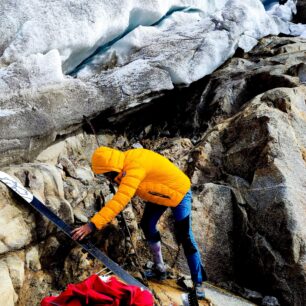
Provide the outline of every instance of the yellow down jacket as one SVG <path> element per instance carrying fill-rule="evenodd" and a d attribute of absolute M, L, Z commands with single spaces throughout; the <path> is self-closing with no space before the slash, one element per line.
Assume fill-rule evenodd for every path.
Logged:
<path fill-rule="evenodd" d="M 119 172 L 115 180 L 119 183 L 118 190 L 111 200 L 97 213 L 94 216 L 91 220 L 99 230 L 103 227 L 119 213 L 121 212 L 135 194 L 147 201 L 162 205 L 174 207 L 179 204 L 189 189 L 191 184 L 189 179 L 181 170 L 162 155 L 146 149 L 133 149 L 123 152 L 116 149 L 105 147 L 101 147 L 94 151 L 92 158 L 92 168 L 95 174 L 101 174 L 112 171 Z"/>

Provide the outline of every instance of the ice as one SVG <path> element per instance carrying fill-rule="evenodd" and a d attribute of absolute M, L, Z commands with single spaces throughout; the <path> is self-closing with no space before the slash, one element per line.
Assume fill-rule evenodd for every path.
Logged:
<path fill-rule="evenodd" d="M 294 24 L 290 22 L 292 20 L 293 16 L 293 15 L 297 13 L 296 5 L 296 1 L 294 0 L 288 0 L 285 4 L 281 5 L 277 2 L 279 1 L 274 1 L 267 6 L 267 13 L 273 17 L 278 25 L 279 29 L 281 33 L 288 34 L 293 36 L 297 36 L 306 38 L 306 25 L 304 24 L 298 23 L 300 24 Z"/>
<path fill-rule="evenodd" d="M 305 38 L 306 38 L 306 25 L 304 24 L 293 24 L 293 23 L 289 25 L 290 29 L 290 34 L 294 36 L 299 36 Z"/>
<path fill-rule="evenodd" d="M 8 109 L 0 109 L 0 117 L 7 117 L 12 115 L 16 113 L 16 111 Z"/>
<path fill-rule="evenodd" d="M 260 1 L 246 0 L 242 2 L 238 0 L 231 0 L 219 9 L 212 11 L 208 14 L 198 10 L 187 10 L 174 12 L 154 26 L 139 26 L 108 48 L 103 50 L 88 61 L 80 70 L 77 75 L 82 78 L 87 78 L 99 72 L 103 66 L 106 70 L 113 65 L 122 67 L 131 61 L 135 60 L 137 54 L 149 62 L 156 63 L 163 69 L 168 71 L 174 84 L 189 84 L 212 72 L 234 54 L 237 47 L 243 48 L 246 52 L 250 50 L 257 44 L 259 38 L 271 34 L 279 34 L 278 27 L 273 18 L 267 15 Z M 187 46 L 184 42 L 187 38 L 195 43 Z M 189 52 L 183 53 L 186 48 L 190 48 Z M 155 50 L 149 46 L 155 46 Z M 176 41 L 181 41 L 180 45 Z M 181 52 L 181 57 L 177 54 Z"/>
<path fill-rule="evenodd" d="M 262 2 L 266 10 L 268 10 L 273 6 L 277 4 L 278 6 L 279 2 L 278 0 L 263 0 L 260 2 Z"/>
<path fill-rule="evenodd" d="M 278 1 L 273 3 L 268 7 L 267 12 L 271 15 L 277 16 L 283 20 L 290 21 L 292 20 L 293 14 L 296 14 L 296 5 L 294 0 L 289 0 L 284 4 L 282 5 L 278 4 Z"/>
<path fill-rule="evenodd" d="M 0 2 L 0 11 L 4 13 L 0 17 L 0 55 L 3 51 L 2 61 L 9 64 L 29 55 L 39 53 L 44 54 L 55 48 L 59 51 L 63 65 L 63 71 L 66 73 L 73 70 L 76 66 L 94 52 L 97 48 L 110 42 L 139 25 L 149 25 L 158 21 L 170 11 L 187 7 L 193 7 L 207 12 L 223 6 L 226 0 L 120 0 L 107 1 L 95 0 L 90 1 L 84 0 L 75 1 L 65 0 L 55 0 L 51 1 L 39 0 L 8 0 Z"/>
<path fill-rule="evenodd" d="M 283 33 L 305 37 L 305 25 L 294 25 L 289 22 L 296 8 L 294 0 L 288 0 L 285 5 L 279 5 L 276 1 L 242 0 L 106 0 L 79 1 L 63 0 L 7 0 L 0 3 L 0 10 L 3 14 L 0 19 L 0 88 L 6 90 L 15 90 L 20 88 L 44 86 L 48 83 L 61 82 L 65 80 L 64 74 L 75 72 L 79 77 L 86 78 L 105 70 L 126 65 L 132 60 L 138 60 L 133 54 L 150 47 L 149 44 L 157 45 L 157 50 L 150 49 L 150 54 L 144 53 L 146 65 L 158 65 L 169 73 L 174 84 L 188 84 L 212 72 L 234 54 L 238 46 L 246 52 L 252 49 L 261 37 Z M 182 50 L 176 42 L 197 35 L 202 41 L 202 45 L 197 44 L 195 54 L 192 44 L 183 44 L 185 48 L 191 48 L 188 55 L 187 50 Z M 163 48 L 161 42 L 165 45 L 168 41 L 175 45 L 177 49 Z M 22 71 L 21 80 L 16 81 L 18 68 Z M 14 81 L 9 86 L 8 78 Z M 265 11 L 263 4 L 269 9 Z"/>
<path fill-rule="evenodd" d="M 23 89 L 29 89 L 33 90 L 41 87 L 45 85 L 48 86 L 57 83 L 62 83 L 65 79 L 65 78 L 62 72 L 61 59 L 58 50 L 52 50 L 45 54 L 34 54 L 23 58 L 11 64 L 7 67 L 0 68 L 0 96 L 4 96 L 12 92 L 16 92 Z"/>

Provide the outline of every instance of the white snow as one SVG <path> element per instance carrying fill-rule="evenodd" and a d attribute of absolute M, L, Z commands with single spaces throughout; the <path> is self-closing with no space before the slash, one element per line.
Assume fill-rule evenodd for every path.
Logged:
<path fill-rule="evenodd" d="M 78 73 L 78 77 L 85 78 L 97 73 L 102 65 L 105 65 L 115 59 L 118 66 L 123 66 L 133 59 L 132 57 L 136 50 L 146 49 L 150 45 L 156 45 L 157 51 L 153 56 L 152 51 L 142 54 L 145 60 L 152 62 L 158 62 L 158 66 L 168 71 L 174 84 L 188 84 L 199 79 L 212 72 L 225 61 L 233 55 L 238 46 L 249 52 L 257 43 L 259 38 L 271 34 L 279 34 L 278 27 L 273 18 L 267 15 L 261 2 L 252 0 L 229 0 L 221 9 L 213 11 L 209 14 L 198 11 L 186 11 L 175 12 L 170 16 L 155 26 L 140 26 L 115 43 L 108 49 L 93 57 Z M 187 37 L 202 40 L 199 50 L 196 45 L 197 51 L 193 54 L 194 49 L 189 51 L 190 55 L 186 57 L 182 51 L 182 57 L 174 56 L 174 50 L 169 49 L 168 44 L 177 40 L 183 40 Z"/>
<path fill-rule="evenodd" d="M 291 35 L 295 36 L 299 36 L 305 38 L 306 40 L 306 25 L 304 24 L 295 24 L 291 23 L 289 27 L 290 27 L 290 31 Z"/>
<path fill-rule="evenodd" d="M 282 5 L 278 4 L 278 1 L 270 6 L 267 10 L 268 14 L 279 17 L 281 19 L 287 21 L 291 21 L 294 13 L 295 15 L 296 13 L 296 4 L 294 0 L 289 0 L 284 4 Z"/>
<path fill-rule="evenodd" d="M 159 20 L 169 11 L 180 8 L 193 7 L 208 12 L 223 6 L 226 0 L 114 0 L 93 0 L 89 1 L 85 0 L 72 1 L 68 0 L 55 0 L 51 1 L 41 0 L 6 0 L 0 2 L 0 33 L 1 37 L 0 48 L 3 52 L 2 61 L 9 64 L 29 55 L 39 53 L 45 54 L 52 49 L 56 49 L 60 52 L 64 73 L 69 72 L 90 55 L 100 46 L 109 42 L 121 35 L 126 31 L 140 24 L 149 25 Z"/>
<path fill-rule="evenodd" d="M 8 109 L 0 109 L 0 117 L 7 117 L 12 115 L 16 113 L 16 111 Z"/>
<path fill-rule="evenodd" d="M 196 33 L 203 42 L 194 55 L 182 53 L 181 58 L 177 49 L 175 57 L 167 46 L 156 51 L 154 55 L 145 54 L 143 66 L 149 65 L 149 60 L 169 72 L 174 83 L 178 84 L 183 83 L 188 84 L 212 72 L 233 54 L 238 46 L 248 52 L 252 49 L 260 38 L 270 34 L 276 35 L 282 33 L 306 37 L 306 25 L 295 25 L 289 22 L 296 9 L 295 0 L 289 0 L 285 5 L 273 4 L 266 13 L 261 0 L 111 0 L 74 1 L 70 0 L 8 0 L 0 2 L 0 10 L 2 14 L 0 20 L 0 88 L 2 92 L 30 87 L 38 87 L 51 83 L 65 81 L 64 75 L 72 71 L 87 58 L 86 66 L 78 74 L 81 78 L 88 77 L 97 72 L 97 67 L 114 61 L 116 66 L 127 65 L 134 52 L 158 41 L 165 42 L 178 40 Z M 100 52 L 92 58 L 88 59 L 99 47 Z M 17 76 L 20 69 L 22 74 Z"/>
<path fill-rule="evenodd" d="M 7 67 L 0 68 L 0 96 L 4 96 L 11 92 L 16 92 L 21 89 L 29 89 L 33 90 L 45 85 L 50 85 L 63 82 L 65 78 L 62 72 L 61 59 L 58 50 L 52 50 L 45 54 L 32 54 L 17 61 L 11 64 Z"/>
<path fill-rule="evenodd" d="M 289 0 L 283 5 L 278 4 L 278 1 L 270 5 L 267 10 L 267 13 L 273 17 L 275 21 L 278 25 L 280 33 L 289 34 L 293 36 L 301 37 L 306 38 L 306 25 L 304 24 L 298 23 L 300 24 L 296 24 L 289 22 L 293 19 L 293 15 L 297 13 L 296 2 L 295 0 Z"/>

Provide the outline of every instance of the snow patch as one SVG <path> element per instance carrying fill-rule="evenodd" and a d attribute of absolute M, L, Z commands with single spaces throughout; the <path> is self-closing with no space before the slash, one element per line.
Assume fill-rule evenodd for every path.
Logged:
<path fill-rule="evenodd" d="M 13 63 L 7 67 L 0 68 L 0 88 L 1 90 L 0 95 L 4 95 L 10 92 L 16 92 L 22 89 L 33 89 L 57 83 L 62 83 L 65 79 L 61 69 L 61 59 L 58 50 L 52 50 L 45 55 L 41 54 L 34 54 L 23 58 L 18 61 Z"/>
<path fill-rule="evenodd" d="M 16 111 L 8 109 L 0 109 L 0 117 L 6 117 L 16 114 Z"/>
<path fill-rule="evenodd" d="M 268 14 L 279 17 L 281 19 L 287 21 L 291 21 L 293 17 L 294 16 L 292 15 L 297 13 L 296 5 L 296 1 L 292 0 L 288 0 L 285 4 L 282 5 L 278 4 L 278 1 L 273 3 L 269 6 L 267 10 Z"/>
<path fill-rule="evenodd" d="M 291 35 L 295 36 L 299 36 L 303 38 L 306 38 L 306 25 L 304 24 L 293 24 L 293 23 L 289 25 L 289 27 Z"/>

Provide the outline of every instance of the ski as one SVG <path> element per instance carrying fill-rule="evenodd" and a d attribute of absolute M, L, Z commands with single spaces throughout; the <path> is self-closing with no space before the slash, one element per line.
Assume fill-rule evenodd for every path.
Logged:
<path fill-rule="evenodd" d="M 0 181 L 21 197 L 27 203 L 53 223 L 70 238 L 72 239 L 71 232 L 73 228 L 65 222 L 54 213 L 22 185 L 15 179 L 9 175 L 5 173 L 0 171 Z M 92 256 L 103 263 L 105 267 L 111 271 L 123 281 L 131 285 L 135 285 L 144 289 L 150 291 L 147 287 L 128 273 L 116 263 L 112 260 L 103 252 L 95 246 L 92 242 L 88 241 L 83 242 L 73 240 L 78 244 L 86 251 Z"/>

